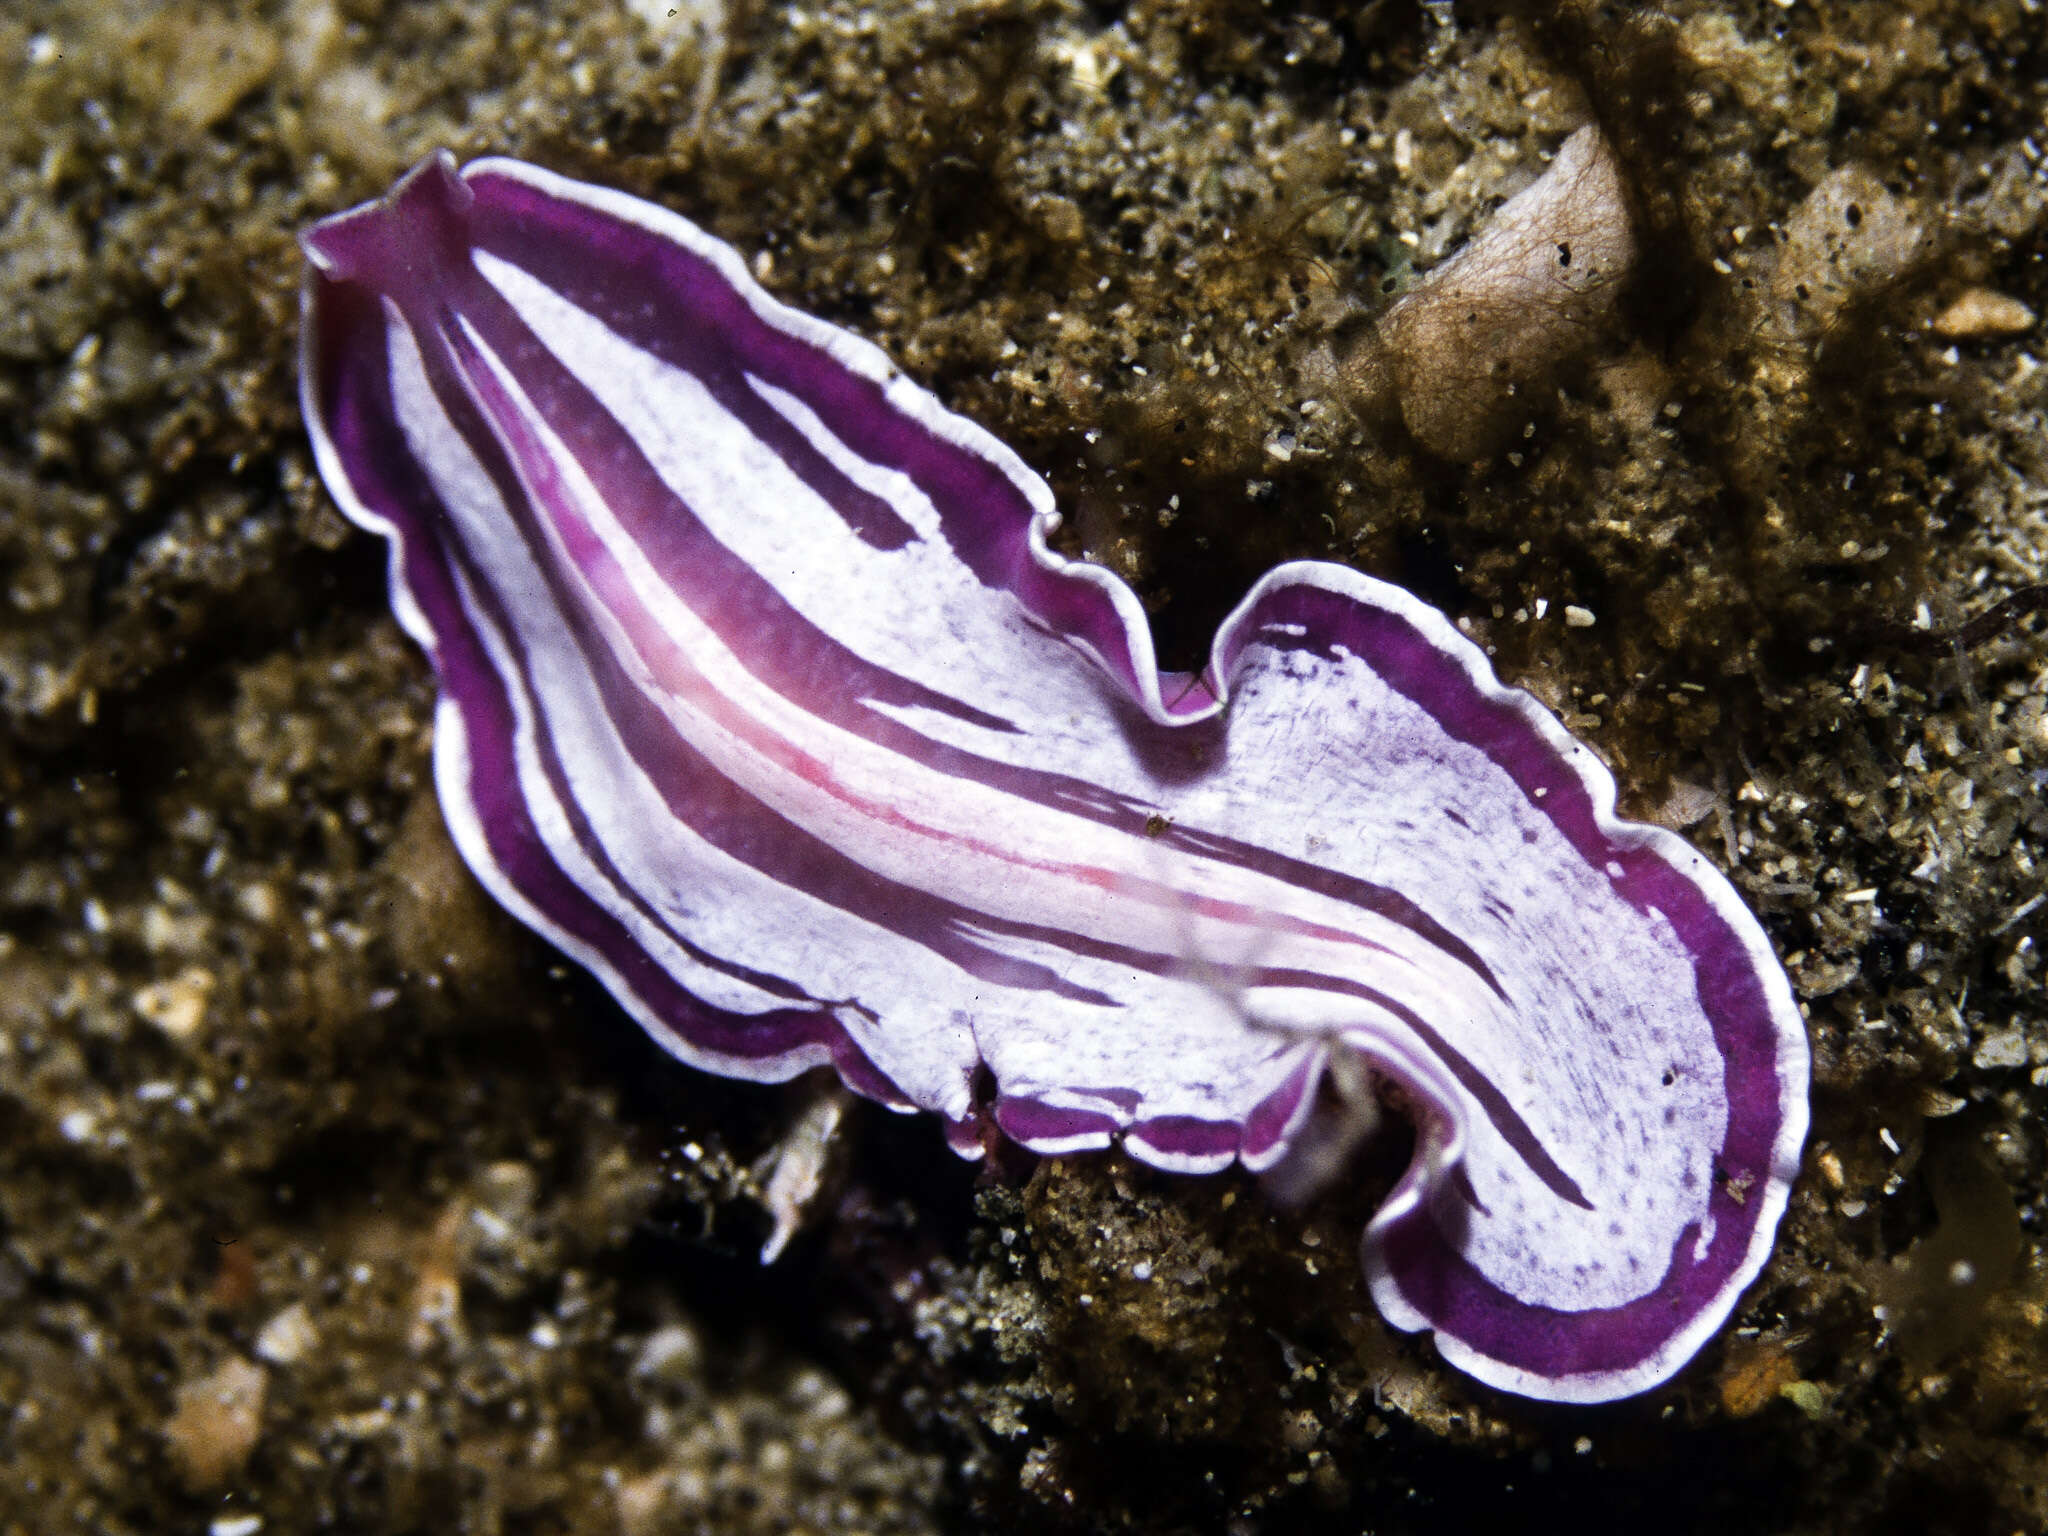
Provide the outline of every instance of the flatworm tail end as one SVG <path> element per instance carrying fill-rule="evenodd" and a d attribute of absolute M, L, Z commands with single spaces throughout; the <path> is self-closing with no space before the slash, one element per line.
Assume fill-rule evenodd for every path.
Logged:
<path fill-rule="evenodd" d="M 1501 685 L 1484 653 L 1437 611 L 1400 589 L 1335 564 L 1306 562 L 1278 567 L 1262 580 L 1218 630 L 1210 669 L 1225 699 L 1242 654 L 1260 632 L 1278 625 L 1298 634 L 1302 645 L 1363 656 L 1400 691 L 1422 699 L 1453 740 L 1478 748 L 1593 867 L 1605 867 L 1628 900 L 1656 914 L 1687 958 L 1723 1073 L 1727 1119 L 1712 1156 L 1713 1184 L 1702 1219 L 1686 1225 L 1657 1283 L 1617 1307 L 1575 1307 L 1509 1291 L 1463 1252 L 1475 1212 L 1458 1194 L 1472 1101 L 1434 1059 L 1389 1052 L 1385 1038 L 1369 1031 L 1348 1041 L 1432 1111 L 1420 1132 L 1415 1160 L 1364 1236 L 1363 1257 L 1374 1299 L 1389 1321 L 1409 1331 L 1431 1330 L 1445 1359 L 1490 1385 L 1545 1400 L 1592 1403 L 1634 1395 L 1668 1380 L 1716 1332 L 1768 1260 L 1808 1134 L 1810 1049 L 1795 998 L 1765 934 L 1730 883 L 1688 842 L 1667 830 L 1619 818 L 1613 775 L 1530 694 Z"/>

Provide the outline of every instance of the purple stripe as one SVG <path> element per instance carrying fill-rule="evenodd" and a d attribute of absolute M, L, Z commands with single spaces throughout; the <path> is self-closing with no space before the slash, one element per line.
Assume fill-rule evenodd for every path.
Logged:
<path fill-rule="evenodd" d="M 1045 571 L 1030 557 L 1029 532 L 1035 510 L 1020 488 L 989 458 L 941 439 L 887 405 L 881 387 L 760 317 L 722 274 L 672 240 L 593 208 L 486 169 L 466 179 L 475 196 L 475 238 L 486 250 L 519 252 L 518 264 L 645 351 L 702 378 L 717 365 L 753 375 L 802 399 L 838 437 L 877 465 L 903 472 L 932 499 L 947 545 L 984 585 L 1013 593 L 1057 634 L 1088 641 L 1127 686 L 1137 690 L 1125 623 L 1108 596 L 1090 583 Z M 638 295 L 663 295 L 663 304 L 635 300 Z"/>
<path fill-rule="evenodd" d="M 1659 913 L 1671 924 L 1692 963 L 1700 1003 L 1724 1066 L 1728 1121 L 1715 1166 L 1761 1191 L 1770 1177 L 1782 1120 L 1776 1021 L 1744 942 L 1693 881 L 1652 849 L 1623 846 L 1602 831 L 1587 784 L 1522 716 L 1482 693 L 1458 662 L 1399 616 L 1320 589 L 1293 586 L 1274 593 L 1259 622 L 1304 624 L 1310 632 L 1368 659 L 1387 684 L 1424 707 L 1452 738 L 1482 749 L 1594 869 L 1616 861 L 1623 871 L 1614 888 L 1640 911 Z M 1622 1371 L 1656 1354 L 1690 1316 L 1724 1298 L 1728 1283 L 1746 1257 L 1763 1202 L 1755 1197 L 1738 1201 L 1718 1182 L 1708 1198 L 1715 1232 L 1703 1261 L 1689 1259 L 1699 1228 L 1687 1228 L 1658 1287 L 1624 1307 L 1569 1313 L 1533 1306 L 1500 1290 L 1455 1250 L 1453 1239 L 1423 1207 L 1374 1236 L 1374 1242 L 1404 1295 L 1444 1333 L 1503 1364 L 1545 1376 Z"/>
<path fill-rule="evenodd" d="M 1026 1146 L 1051 1142 L 1066 1142 L 1081 1137 L 1107 1136 L 1113 1138 L 1119 1128 L 1116 1118 L 1100 1112 L 1052 1106 L 1034 1098 L 1005 1096 L 996 1103 L 993 1113 L 996 1123 L 1006 1136 Z"/>
<path fill-rule="evenodd" d="M 581 852 L 605 879 L 615 906 L 630 907 L 693 961 L 785 1000 L 821 1009 L 830 1006 L 789 981 L 709 952 L 666 919 L 617 868 L 571 790 L 548 723 L 549 716 L 530 686 L 523 688 L 531 717 L 536 721 L 535 741 L 544 773 Z M 573 614 L 544 550 L 533 546 L 534 533 L 520 521 L 521 488 L 508 467 L 484 450 L 490 428 L 468 394 L 446 373 L 445 336 L 414 331 L 429 378 L 444 409 L 479 456 L 500 495 L 513 511 L 538 565 L 555 587 L 558 613 Z M 516 646 L 517 628 L 496 590 L 473 567 L 469 571 L 472 599 L 485 607 L 500 633 Z M 452 558 L 461 556 L 463 547 L 459 532 L 445 517 L 436 498 L 433 512 L 445 524 L 440 542 Z M 508 691 L 511 679 L 499 679 Z"/>
<path fill-rule="evenodd" d="M 571 828 L 573 837 L 587 861 L 595 866 L 616 898 L 631 908 L 695 962 L 790 1002 L 826 1008 L 828 1001 L 814 997 L 789 980 L 713 954 L 674 927 L 617 868 L 572 791 L 551 731 L 538 729 L 535 734 L 536 745 L 548 783 Z M 486 596 L 501 633 L 510 633 L 494 592 Z M 529 708 L 537 718 L 544 718 L 529 687 L 526 691 Z"/>
<path fill-rule="evenodd" d="M 1217 980 L 1234 987 L 1270 987 L 1319 992 L 1361 1000 L 1400 1020 L 1434 1053 L 1478 1105 L 1501 1138 L 1538 1180 L 1561 1199 L 1587 1210 L 1595 1209 L 1579 1185 L 1556 1161 L 1502 1090 L 1420 1015 L 1378 989 L 1353 978 L 1297 968 L 1215 964 L 1210 967 Z M 1061 945 L 1070 951 L 1144 974 L 1167 975 L 1186 967 L 1186 957 L 1145 950 L 1073 932 L 992 917 L 984 919 L 985 926 L 1010 936 Z"/>
<path fill-rule="evenodd" d="M 449 564 L 451 528 L 395 423 L 385 358 L 377 349 L 333 345 L 339 334 L 382 333 L 385 320 L 375 300 L 360 290 L 331 287 L 321 309 L 315 346 L 319 372 L 314 386 L 336 447 L 353 467 L 351 489 L 368 509 L 400 531 L 405 586 L 432 630 L 432 652 L 436 670 L 463 717 L 472 770 L 463 788 L 498 871 L 561 933 L 600 954 L 624 984 L 679 1042 L 737 1058 L 766 1061 L 821 1043 L 843 1072 L 868 1084 L 884 1082 L 828 1012 L 790 1009 L 746 1016 L 710 1008 L 680 989 L 614 918 L 559 872 L 516 789 L 520 778 L 511 756 L 513 717 L 502 683 L 465 615 Z M 901 1093 L 891 1089 L 886 1098 L 901 1103 Z"/>
<path fill-rule="evenodd" d="M 1636 910 L 1660 915 L 1671 924 L 1693 966 L 1701 1004 L 1729 1073 L 1730 1128 L 1722 1150 L 1727 1165 L 1764 1176 L 1782 1116 L 1775 1050 L 1778 1034 L 1762 984 L 1743 941 L 1697 883 L 1652 847 L 1630 847 L 1601 830 L 1589 789 L 1568 759 L 1555 751 L 1519 712 L 1482 693 L 1457 661 L 1397 615 L 1321 589 L 1291 586 L 1274 594 L 1268 622 L 1298 623 L 1367 659 L 1386 684 L 1427 711 L 1448 735 L 1482 751 L 1515 782 L 1532 807 L 1551 821 L 1590 867 L 1603 872 L 1611 861 L 1624 871 L 1611 884 Z"/>
<path fill-rule="evenodd" d="M 1070 981 L 1049 967 L 1011 957 L 976 942 L 963 930 L 987 923 L 982 914 L 874 873 L 766 807 L 692 748 L 624 672 L 606 639 L 575 625 L 575 641 L 605 703 L 605 713 L 630 757 L 660 792 L 670 814 L 708 844 L 770 879 L 928 949 L 978 979 L 1008 988 L 1041 992 L 1096 1006 L 1114 1007 L 1114 998 Z M 479 356 L 460 363 L 443 352 L 449 345 L 467 354 L 464 338 L 443 333 L 421 338 L 428 378 L 438 397 L 511 508 L 516 531 L 553 591 L 557 612 L 574 615 L 582 605 L 530 517 L 537 515 L 572 533 L 582 522 L 565 500 L 545 509 L 531 508 L 528 495 L 555 491 L 552 468 Z M 542 730 L 548 729 L 548 712 L 536 706 L 534 715 Z M 527 470 L 526 484 L 512 468 L 511 455 Z M 517 646 L 516 630 L 507 630 L 509 642 Z M 474 405 L 464 386 L 480 397 Z"/>
<path fill-rule="evenodd" d="M 717 402 L 782 459 L 867 545 L 885 552 L 903 548 L 919 537 L 888 501 L 858 486 L 824 457 L 750 385 L 748 372 L 782 385 L 782 378 L 751 363 L 770 356 L 787 365 L 792 340 L 760 322 L 736 290 L 708 263 L 666 242 L 657 242 L 659 273 L 651 271 L 647 236 L 584 205 L 564 202 L 516 181 L 481 173 L 465 180 L 478 195 L 469 228 L 470 242 L 527 272 L 654 355 L 696 377 Z M 801 374 L 814 388 L 821 375 L 808 356 Z M 757 343 L 752 350 L 731 344 L 742 329 Z M 665 300 L 658 308 L 639 296 L 653 293 Z M 647 336 L 660 336 L 661 348 L 644 346 Z M 514 371 L 524 376 L 524 358 Z"/>
<path fill-rule="evenodd" d="M 1227 837 L 1173 824 L 1157 835 L 1149 830 L 1156 808 L 1072 777 L 998 762 L 932 739 L 869 706 L 869 700 L 938 709 L 986 728 L 1014 733 L 1015 727 L 867 662 L 815 628 L 752 568 L 711 535 L 594 395 L 546 349 L 495 291 L 485 287 L 476 307 L 463 312 L 521 380 L 529 398 L 587 472 L 603 500 L 674 591 L 764 683 L 810 712 L 928 767 L 1093 821 L 1121 833 L 1257 873 L 1360 909 L 1406 928 L 1473 972 L 1506 1002 L 1497 978 L 1476 951 L 1399 892 Z M 1140 716 L 1128 728 L 1154 740 L 1159 757 L 1187 752 L 1186 730 L 1158 726 Z"/>
<path fill-rule="evenodd" d="M 1145 836 L 1154 808 L 1070 777 L 1014 767 L 938 742 L 870 708 L 870 701 L 942 711 L 987 729 L 1014 733 L 1013 725 L 872 664 L 817 630 L 753 569 L 713 537 L 653 468 L 638 445 L 474 268 L 465 253 L 436 269 L 441 291 L 460 293 L 459 309 L 522 382 L 522 387 L 670 587 L 772 688 L 817 715 L 944 772 L 1079 815 L 1131 837 Z M 1499 982 L 1476 951 L 1398 892 L 1222 836 L 1172 824 L 1153 840 L 1282 881 L 1366 911 L 1404 927 L 1476 973 L 1505 1002 Z M 613 273 L 575 244 L 577 230 L 551 244 L 523 223 L 497 231 L 502 247 L 519 250 L 523 269 L 618 329 L 636 314 L 617 296 L 637 292 L 631 273 Z M 718 347 L 724 334 L 687 306 L 668 317 L 711 334 L 686 337 L 665 360 L 745 399 L 723 401 L 752 424 L 764 412 L 781 431 L 774 446 L 787 460 L 786 442 L 816 454 L 748 385 Z M 655 244 L 673 279 L 716 288 L 715 320 L 742 323 L 778 358 L 801 344 L 759 321 L 709 265 L 661 241 Z M 1131 727 L 1156 740 L 1156 757 L 1186 753 L 1187 733 L 1136 718 Z M 538 194 L 522 184 L 484 176 L 471 184 L 512 187 L 525 214 Z M 474 221 L 483 244 L 492 200 L 484 198 Z M 843 396 L 849 375 L 833 369 L 831 397 Z M 824 416 L 817 393 L 791 388 Z M 804 378 L 785 371 L 780 387 L 802 385 Z M 830 499 L 843 494 L 837 483 L 816 488 Z M 826 421 L 839 432 L 852 431 L 859 423 Z M 1028 516 L 1028 508 L 1012 508 L 1003 517 Z M 416 333 L 439 330 L 415 319 Z"/>
<path fill-rule="evenodd" d="M 846 708 L 858 693 L 889 702 L 933 707 L 944 697 L 867 662 L 817 630 L 750 567 L 710 534 L 593 394 L 545 348 L 494 289 L 472 277 L 472 305 L 462 312 L 503 360 L 625 528 L 677 593 L 765 683 L 809 711 L 932 768 L 1095 821 L 1114 830 L 1267 876 L 1366 911 L 1404 927 L 1477 974 L 1505 1002 L 1499 983 L 1478 953 L 1408 899 L 1388 888 L 1223 836 L 1173 825 L 1156 835 L 1148 831 L 1153 808 L 1070 777 L 1003 764 L 933 740 L 866 706 Z M 1137 718 L 1130 727 L 1156 739 L 1161 750 L 1186 751 L 1186 731 Z M 1015 728 L 947 699 L 948 713 L 1008 732 Z"/>
<path fill-rule="evenodd" d="M 1514 1151 L 1535 1177 L 1561 1199 L 1590 1211 L 1595 1208 L 1575 1182 L 1558 1164 L 1500 1088 L 1449 1043 L 1442 1034 L 1411 1009 L 1366 984 L 1342 977 L 1326 977 L 1311 971 L 1280 968 L 1263 968 L 1242 973 L 1243 983 L 1326 992 L 1358 998 L 1400 1020 L 1436 1056 L 1481 1109 L 1502 1140 Z"/>
<path fill-rule="evenodd" d="M 1410 931 L 1450 959 L 1472 971 L 1502 1002 L 1513 1005 L 1490 967 L 1470 945 L 1403 894 L 1354 876 L 1196 829 L 1171 826 L 1159 840 L 1235 867 L 1246 868 L 1370 913 Z"/>
<path fill-rule="evenodd" d="M 1137 1136 L 1163 1155 L 1208 1160 L 1237 1156 L 1243 1137 L 1242 1127 L 1238 1123 L 1210 1121 L 1188 1116 L 1161 1116 L 1140 1122 L 1130 1127 L 1125 1136 Z"/>
<path fill-rule="evenodd" d="M 1322 1071 L 1320 1047 L 1311 1047 L 1305 1052 L 1301 1062 L 1279 1087 L 1246 1116 L 1241 1143 L 1241 1155 L 1255 1161 L 1273 1151 L 1287 1136 L 1304 1098 L 1313 1091 Z"/>
<path fill-rule="evenodd" d="M 462 285 L 459 311 L 522 384 L 521 389 L 592 481 L 629 538 L 668 585 L 769 687 L 803 704 L 807 711 L 857 730 L 874 723 L 891 727 L 905 744 L 925 744 L 927 739 L 873 712 L 873 704 L 933 710 L 995 733 L 1015 733 L 1014 724 L 972 705 L 875 665 L 813 626 L 763 575 L 710 533 L 686 502 L 662 479 L 639 445 L 589 389 L 538 338 L 514 308 L 472 268 Z M 748 388 L 745 395 L 808 452 L 816 452 Z"/>

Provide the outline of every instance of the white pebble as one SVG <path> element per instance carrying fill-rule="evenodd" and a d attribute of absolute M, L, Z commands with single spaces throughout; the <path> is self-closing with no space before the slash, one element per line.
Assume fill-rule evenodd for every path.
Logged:
<path fill-rule="evenodd" d="M 1978 1044 L 1972 1059 L 1977 1067 L 1985 1069 L 2008 1069 L 2026 1065 L 2028 1060 L 2027 1042 L 2020 1029 L 2008 1027 L 1988 1033 Z"/>

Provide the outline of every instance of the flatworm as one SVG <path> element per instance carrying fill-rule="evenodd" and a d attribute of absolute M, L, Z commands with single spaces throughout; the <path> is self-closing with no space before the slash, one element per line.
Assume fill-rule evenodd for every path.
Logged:
<path fill-rule="evenodd" d="M 448 824 L 467 863 L 504 906 L 593 971 L 665 1049 L 703 1070 L 771 1082 L 826 1063 L 862 1095 L 943 1116 L 956 1149 L 972 1154 L 990 1126 L 1044 1154 L 1109 1146 L 1167 1170 L 1270 1169 L 1301 1135 L 1319 1084 L 1340 1052 L 1404 1088 L 1417 1116 L 1417 1154 L 1364 1237 L 1364 1268 L 1382 1313 L 1483 1382 L 1546 1400 L 1610 1400 L 1662 1382 L 1698 1350 L 1766 1260 L 1806 1134 L 1809 1049 L 1782 968 L 1730 885 L 1680 838 L 1616 818 L 1610 774 L 1527 694 L 1507 688 L 1442 615 L 1399 589 L 1328 562 L 1279 566 L 1226 619 L 1199 676 L 1162 674 L 1138 599 L 1110 572 L 1051 551 L 1052 493 L 1010 450 L 899 374 L 873 345 L 770 299 L 730 248 L 660 207 L 501 158 L 458 168 L 440 153 L 375 200 L 308 230 L 301 397 L 322 473 L 349 518 L 388 539 L 394 609 L 439 673 L 434 770 Z"/>

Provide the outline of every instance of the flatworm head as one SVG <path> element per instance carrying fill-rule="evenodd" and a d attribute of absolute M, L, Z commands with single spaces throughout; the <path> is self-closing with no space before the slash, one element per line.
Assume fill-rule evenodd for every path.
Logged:
<path fill-rule="evenodd" d="M 1333 1055 L 1353 1056 L 1403 1086 L 1419 1117 L 1416 1158 L 1363 1239 L 1373 1296 L 1396 1327 L 1433 1330 L 1445 1358 L 1489 1384 L 1556 1401 L 1613 1399 L 1668 1378 L 1720 1324 L 1767 1257 L 1806 1131 L 1807 1043 L 1783 973 L 1752 915 L 1697 851 L 1665 831 L 1617 820 L 1607 771 L 1431 607 L 1337 564 L 1290 563 L 1264 577 L 1223 625 L 1199 677 L 1161 674 L 1137 598 L 1108 571 L 1054 553 L 1051 492 L 1011 451 L 896 372 L 874 346 L 766 296 L 731 249 L 657 206 L 499 158 L 458 169 L 443 153 L 370 203 L 308 231 L 301 396 L 322 473 L 349 518 L 389 540 L 394 609 L 437 669 L 436 785 L 468 865 L 507 908 L 589 968 L 668 1051 L 705 1070 L 766 1082 L 829 1063 L 853 1089 L 896 1108 L 934 1111 L 967 1153 L 992 1129 L 1047 1154 L 1122 1145 L 1163 1169 L 1270 1168 L 1290 1151 Z"/>

